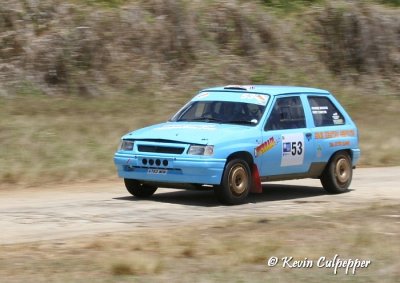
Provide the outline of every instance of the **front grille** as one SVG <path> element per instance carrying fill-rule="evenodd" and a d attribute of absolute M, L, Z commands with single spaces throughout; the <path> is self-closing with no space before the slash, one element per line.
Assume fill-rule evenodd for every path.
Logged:
<path fill-rule="evenodd" d="M 142 145 L 138 145 L 138 151 L 141 152 L 163 153 L 170 154 L 181 154 L 184 152 L 184 148 L 182 147 L 172 147 L 160 146 Z"/>

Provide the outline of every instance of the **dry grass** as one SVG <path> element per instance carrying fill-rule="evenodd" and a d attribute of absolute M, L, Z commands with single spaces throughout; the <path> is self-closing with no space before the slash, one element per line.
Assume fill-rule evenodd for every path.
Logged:
<path fill-rule="evenodd" d="M 1 246 L 0 261 L 0 275 L 2 279 L 11 282 L 33 281 L 38 282 L 85 282 L 89 281 L 102 282 L 184 282 L 188 280 L 198 282 L 276 282 L 301 281 L 312 282 L 336 282 L 341 279 L 350 282 L 396 282 L 400 268 L 397 257 L 400 248 L 398 239 L 400 232 L 398 223 L 399 211 L 397 206 L 383 206 L 376 204 L 367 208 L 344 212 L 327 212 L 311 216 L 302 216 L 268 219 L 241 219 L 208 223 L 198 223 L 192 226 L 175 228 L 145 229 L 133 232 L 121 232 L 86 238 Z M 341 269 L 335 277 L 331 269 L 284 269 L 280 267 L 271 268 L 266 266 L 266 260 L 271 256 L 283 257 L 290 256 L 300 260 L 306 258 L 315 260 L 322 256 L 332 257 L 338 253 L 341 258 L 364 259 L 373 261 L 368 269 L 359 269 L 356 275 L 345 275 Z"/>
<path fill-rule="evenodd" d="M 141 255 L 134 255 L 134 257 L 114 260 L 111 264 L 111 271 L 112 275 L 118 276 L 135 275 L 154 275 L 162 272 L 163 265 L 159 258 L 155 256 Z"/>
<path fill-rule="evenodd" d="M 95 98 L 52 98 L 28 96 L 0 100 L 0 187 L 14 187 L 37 186 L 46 183 L 57 184 L 85 180 L 106 180 L 116 176 L 112 158 L 121 136 L 128 131 L 154 123 L 167 120 L 192 93 L 174 93 L 170 95 L 166 94 L 161 103 L 153 103 L 151 98 L 146 97 L 118 96 Z M 371 96 L 366 101 L 365 96 L 352 94 L 350 89 L 338 94 L 339 98 L 352 115 L 360 129 L 360 136 L 362 153 L 361 166 L 384 166 L 400 164 L 400 146 L 397 125 L 394 121 L 398 115 L 399 100 L 395 98 L 379 98 Z"/>
<path fill-rule="evenodd" d="M 115 176 L 112 159 L 113 153 L 116 149 L 121 135 L 132 129 L 152 123 L 156 121 L 164 120 L 169 116 L 163 111 L 172 111 L 168 108 L 160 109 L 154 117 L 149 116 L 150 109 L 145 109 L 138 105 L 138 98 L 122 97 L 117 97 L 101 99 L 49 99 L 42 97 L 22 97 L 3 100 L 0 105 L 0 142 L 1 146 L 0 157 L 0 182 L 4 185 L 25 185 L 36 186 L 47 182 L 58 183 L 84 179 L 93 180 Z M 128 102 L 130 108 L 126 107 Z"/>

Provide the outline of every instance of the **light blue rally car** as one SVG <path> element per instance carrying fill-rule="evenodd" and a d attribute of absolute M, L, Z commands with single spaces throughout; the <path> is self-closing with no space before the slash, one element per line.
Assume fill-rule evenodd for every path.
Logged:
<path fill-rule="evenodd" d="M 302 87 L 257 85 L 253 86 L 231 85 L 202 90 L 167 122 L 137 130 L 123 136 L 120 146 L 114 157 L 119 176 L 124 178 L 126 189 L 135 197 L 149 197 L 160 187 L 183 188 L 213 188 L 218 199 L 224 204 L 236 204 L 244 202 L 249 192 L 262 192 L 261 182 L 305 178 L 318 178 L 328 193 L 341 193 L 347 191 L 352 179 L 352 170 L 356 165 L 360 156 L 357 127 L 336 99 L 326 90 Z"/>

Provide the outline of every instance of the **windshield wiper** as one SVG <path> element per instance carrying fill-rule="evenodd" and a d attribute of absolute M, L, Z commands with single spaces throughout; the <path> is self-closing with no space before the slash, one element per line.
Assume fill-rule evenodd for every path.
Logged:
<path fill-rule="evenodd" d="M 225 121 L 225 123 L 240 124 L 250 125 L 254 125 L 258 123 L 257 122 L 256 120 L 247 121 L 249 120 L 231 120 L 229 121 Z"/>
<path fill-rule="evenodd" d="M 180 122 L 189 122 L 194 121 L 198 122 L 196 121 L 212 122 L 223 122 L 220 120 L 215 118 L 209 117 L 197 117 L 199 118 L 187 119 L 181 119 L 177 121 Z"/>

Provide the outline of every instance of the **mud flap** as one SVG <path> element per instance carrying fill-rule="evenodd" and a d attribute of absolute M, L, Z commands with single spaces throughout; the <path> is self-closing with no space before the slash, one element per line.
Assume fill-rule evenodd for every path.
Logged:
<path fill-rule="evenodd" d="M 262 186 L 260 178 L 258 169 L 256 164 L 253 164 L 251 172 L 252 172 L 252 184 L 250 192 L 253 193 L 262 193 Z"/>

